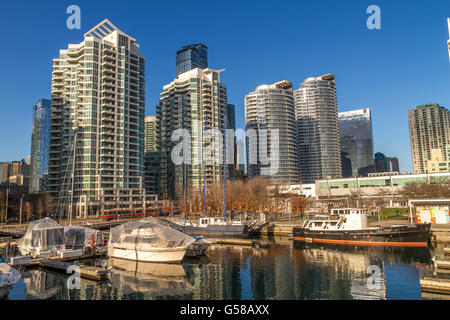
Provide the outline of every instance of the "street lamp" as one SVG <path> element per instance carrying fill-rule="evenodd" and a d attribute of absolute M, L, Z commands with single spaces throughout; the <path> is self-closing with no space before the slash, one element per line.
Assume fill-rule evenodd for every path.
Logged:
<path fill-rule="evenodd" d="M 19 220 L 20 218 L 19 223 L 21 226 L 22 222 L 22 201 L 25 195 L 24 193 L 21 197 L 20 202 L 20 216 Z"/>

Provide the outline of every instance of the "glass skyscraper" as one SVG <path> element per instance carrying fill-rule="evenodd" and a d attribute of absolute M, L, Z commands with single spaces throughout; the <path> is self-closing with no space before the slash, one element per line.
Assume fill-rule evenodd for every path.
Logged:
<path fill-rule="evenodd" d="M 157 135 L 157 122 L 158 120 L 156 116 L 145 116 L 145 127 L 144 168 L 144 186 L 146 190 L 146 194 L 157 195 L 159 191 L 158 181 L 159 173 L 159 162 L 160 158 L 159 147 L 159 143 Z"/>
<path fill-rule="evenodd" d="M 445 150 L 447 145 L 450 145 L 450 111 L 443 107 L 436 104 L 419 105 L 416 109 L 408 110 L 409 125 L 411 146 L 411 152 L 412 156 L 414 173 L 427 173 L 428 162 L 431 160 L 431 154 L 432 150 L 437 148 L 441 149 L 442 156 L 445 157 Z"/>
<path fill-rule="evenodd" d="M 311 77 L 304 80 L 299 89 L 294 91 L 294 95 L 297 114 L 298 142 L 298 151 L 299 173 L 301 183 L 314 183 L 315 180 L 329 177 L 334 178 L 338 178 L 342 176 L 342 171 L 339 134 L 337 104 L 335 78 L 333 74 L 328 74 L 318 77 Z"/>
<path fill-rule="evenodd" d="M 367 174 L 374 171 L 373 135 L 372 128 L 371 113 L 369 109 L 359 109 L 361 110 L 356 110 L 338 113 L 341 150 L 343 173 L 343 177 L 350 177 L 367 176 Z"/>
<path fill-rule="evenodd" d="M 223 181 L 223 166 L 219 162 L 207 161 L 208 156 L 215 159 L 221 159 L 221 139 L 213 139 L 208 136 L 208 130 L 220 130 L 221 134 L 225 128 L 225 118 L 227 111 L 227 95 L 226 86 L 220 82 L 220 74 L 222 70 L 202 69 L 196 68 L 182 74 L 169 84 L 164 86 L 157 109 L 158 124 L 157 131 L 161 158 L 160 165 L 159 192 L 163 199 L 181 199 L 184 191 L 184 165 L 172 162 L 172 152 L 174 147 L 179 144 L 179 141 L 172 141 L 172 135 L 176 129 L 187 129 L 191 136 L 191 142 L 187 152 L 186 181 L 187 190 L 202 190 L 205 185 L 207 191 L 209 186 Z M 227 153 L 227 159 L 231 156 Z"/>
<path fill-rule="evenodd" d="M 33 121 L 32 128 L 31 151 L 31 159 L 30 193 L 37 193 L 46 190 L 47 186 L 47 181 L 49 157 L 50 127 L 50 119 L 51 101 L 47 99 L 39 99 L 37 104 L 33 108 Z"/>
<path fill-rule="evenodd" d="M 269 85 L 263 85 L 259 86 L 252 92 L 245 96 L 245 118 L 246 132 L 251 129 L 255 130 L 258 137 L 254 142 L 247 135 L 247 160 L 249 177 L 259 176 L 263 174 L 263 169 L 275 166 L 271 161 L 272 156 L 278 157 L 278 171 L 274 174 L 265 177 L 271 179 L 277 183 L 298 183 L 297 153 L 295 115 L 295 107 L 292 87 L 292 83 L 286 80 Z M 278 129 L 279 138 L 278 145 L 278 152 L 272 149 L 272 130 Z M 254 149 L 253 144 L 256 148 L 257 159 L 251 160 L 250 150 Z M 263 137 L 260 141 L 261 129 L 267 129 L 267 142 Z M 270 163 L 265 163 L 268 159 Z"/>
<path fill-rule="evenodd" d="M 177 51 L 176 60 L 176 78 L 181 74 L 196 68 L 204 69 L 208 68 L 207 46 L 200 44 L 193 44 L 191 45 L 185 46 L 181 49 Z"/>

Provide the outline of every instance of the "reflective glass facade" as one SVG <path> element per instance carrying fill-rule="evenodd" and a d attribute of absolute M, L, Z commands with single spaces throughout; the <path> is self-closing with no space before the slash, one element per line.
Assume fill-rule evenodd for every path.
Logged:
<path fill-rule="evenodd" d="M 204 69 L 208 68 L 208 61 L 207 52 L 208 48 L 202 44 L 194 44 L 192 45 L 184 46 L 181 50 L 177 51 L 176 60 L 176 77 L 183 73 L 191 70 L 197 68 Z"/>
<path fill-rule="evenodd" d="M 298 183 L 298 177 L 295 114 L 295 108 L 292 85 L 289 81 L 284 80 L 271 85 L 264 85 L 257 87 L 255 91 L 250 93 L 245 96 L 245 117 L 247 137 L 247 153 L 248 173 L 249 177 L 253 177 L 262 175 L 262 168 L 275 167 L 272 163 L 266 164 L 264 158 L 268 157 L 269 161 L 273 155 L 279 157 L 277 174 L 265 177 L 281 183 Z M 278 129 L 279 138 L 278 145 L 278 154 L 273 154 L 271 146 L 272 130 Z M 257 143 L 257 163 L 251 163 L 250 154 L 250 143 Z M 254 129 L 258 135 L 257 142 L 249 140 L 248 130 Z M 267 129 L 267 142 L 260 140 L 260 129 Z M 267 147 L 267 153 L 263 150 Z"/>
<path fill-rule="evenodd" d="M 341 149 L 343 172 L 343 177 L 367 176 L 367 174 L 374 171 L 373 138 L 371 116 L 369 108 L 345 112 L 341 112 L 338 114 Z"/>
<path fill-rule="evenodd" d="M 37 193 L 46 190 L 49 158 L 50 127 L 50 119 L 51 101 L 47 99 L 39 99 L 37 104 L 33 108 L 33 122 L 32 127 L 31 150 L 31 159 L 30 163 L 31 167 L 30 186 L 30 193 Z"/>
<path fill-rule="evenodd" d="M 298 157 L 300 181 L 303 183 L 314 183 L 315 180 L 329 177 L 334 178 L 338 178 L 342 175 L 340 146 L 337 105 L 335 81 L 334 75 L 327 74 L 322 76 L 307 78 L 294 93 L 297 116 L 298 140 Z"/>

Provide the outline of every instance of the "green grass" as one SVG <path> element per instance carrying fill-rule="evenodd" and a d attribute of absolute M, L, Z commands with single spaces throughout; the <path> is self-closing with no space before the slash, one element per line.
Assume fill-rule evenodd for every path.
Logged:
<path fill-rule="evenodd" d="M 398 208 L 382 208 L 381 213 L 381 220 L 386 220 L 386 218 L 389 220 L 408 220 L 409 218 L 409 208 L 407 207 L 400 207 Z M 369 220 L 378 220 L 378 216 L 373 216 L 375 217 L 369 217 Z"/>

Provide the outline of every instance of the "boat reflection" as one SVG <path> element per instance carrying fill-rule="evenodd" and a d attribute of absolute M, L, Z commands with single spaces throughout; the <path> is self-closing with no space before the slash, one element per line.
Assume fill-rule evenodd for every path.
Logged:
<path fill-rule="evenodd" d="M 113 290 L 117 290 L 118 294 L 125 298 L 129 295 L 144 294 L 143 299 L 190 299 L 195 288 L 190 285 L 186 277 L 186 274 L 182 265 L 131 261 L 111 258 L 109 263 L 113 268 L 110 274 L 110 280 Z"/>
<path fill-rule="evenodd" d="M 58 298 L 61 294 L 62 289 L 65 285 L 65 276 L 57 273 L 50 272 L 50 271 L 47 272 L 37 269 L 21 273 L 26 287 L 26 299 L 47 299 Z"/>

